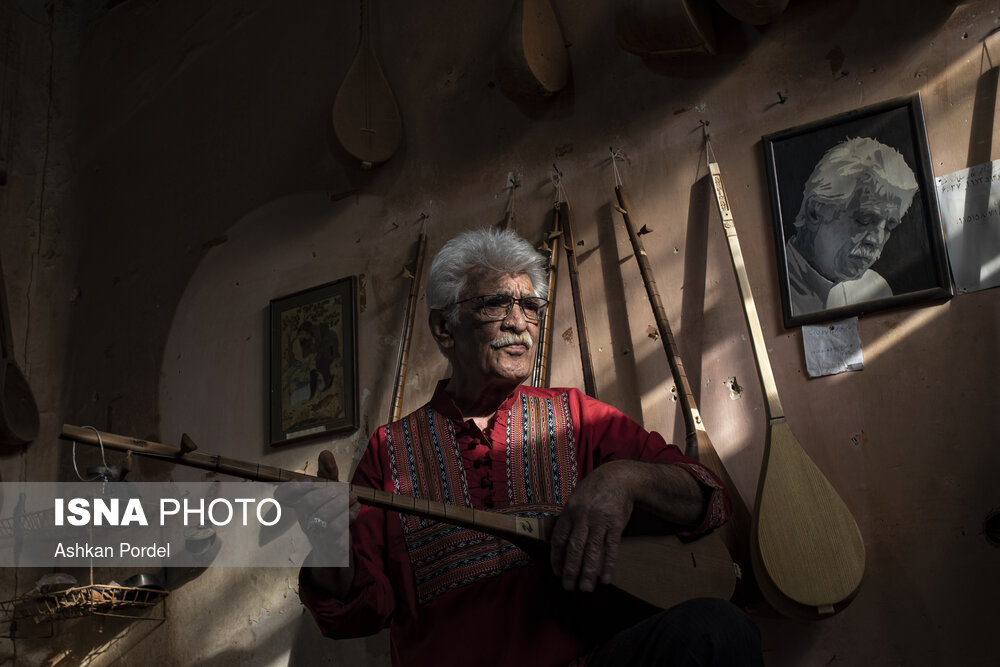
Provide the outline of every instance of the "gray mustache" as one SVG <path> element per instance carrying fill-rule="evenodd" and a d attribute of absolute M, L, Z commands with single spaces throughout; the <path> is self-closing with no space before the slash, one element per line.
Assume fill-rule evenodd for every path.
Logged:
<path fill-rule="evenodd" d="M 871 261 L 877 260 L 880 256 L 881 252 L 878 248 L 867 245 L 861 245 L 854 249 L 850 254 L 851 256 L 860 258 Z"/>
<path fill-rule="evenodd" d="M 510 333 L 503 334 L 492 340 L 490 344 L 493 349 L 497 349 L 511 345 L 520 344 L 524 345 L 528 350 L 533 346 L 533 341 L 529 333 L 525 331 L 518 334 Z"/>

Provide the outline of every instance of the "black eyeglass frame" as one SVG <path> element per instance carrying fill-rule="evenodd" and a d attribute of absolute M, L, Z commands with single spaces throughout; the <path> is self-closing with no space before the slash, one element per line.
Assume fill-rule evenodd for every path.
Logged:
<path fill-rule="evenodd" d="M 533 295 L 529 295 L 518 298 L 515 298 L 509 294 L 497 293 L 474 296 L 454 302 L 456 306 L 470 301 L 479 300 L 483 300 L 478 310 L 480 317 L 487 321 L 501 321 L 507 318 L 510 314 L 515 303 L 519 306 L 526 320 L 534 324 L 540 322 L 544 317 L 546 310 L 550 303 L 547 299 Z M 509 299 L 504 315 L 492 317 L 486 315 L 481 311 L 486 307 L 485 300 L 494 297 Z M 537 309 L 538 315 L 536 319 L 532 319 L 524 304 L 524 300 L 532 300 L 541 303 Z"/>

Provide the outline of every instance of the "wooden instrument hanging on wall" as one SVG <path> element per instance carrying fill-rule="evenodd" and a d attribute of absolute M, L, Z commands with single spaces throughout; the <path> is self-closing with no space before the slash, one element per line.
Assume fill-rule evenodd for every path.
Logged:
<path fill-rule="evenodd" d="M 419 237 L 414 262 L 414 272 L 406 275 L 411 279 L 411 287 L 408 298 L 403 328 L 401 334 L 397 357 L 396 371 L 394 375 L 393 391 L 390 403 L 389 423 L 397 421 L 402 417 L 402 407 L 408 363 L 409 354 L 416 308 L 423 271 L 423 267 L 426 248 L 426 234 L 422 226 Z"/>
<path fill-rule="evenodd" d="M 549 373 L 551 361 L 551 348 L 552 324 L 554 315 L 558 269 L 559 245 L 562 234 L 560 223 L 560 210 L 562 204 L 561 200 L 554 203 L 552 229 L 546 236 L 539 249 L 548 256 L 547 267 L 548 281 L 547 298 L 549 302 L 543 325 L 540 329 L 531 379 L 532 386 L 541 387 L 547 387 L 549 383 Z"/>
<path fill-rule="evenodd" d="M 14 454 L 37 437 L 40 425 L 39 413 L 35 399 L 29 383 L 16 362 L 9 316 L 7 296 L 4 283 L 2 263 L 0 263 L 0 343 L 0 454 Z"/>
<path fill-rule="evenodd" d="M 503 219 L 499 224 L 499 229 L 504 230 L 512 230 L 516 232 L 516 223 L 515 200 L 516 191 L 520 186 L 520 182 L 518 177 L 514 171 L 508 172 L 506 189 L 508 190 L 508 196 Z"/>
<path fill-rule="evenodd" d="M 732 556 L 738 563 L 749 564 L 748 538 L 751 521 L 749 510 L 739 495 L 706 430 L 695 398 L 685 371 L 679 348 L 675 341 L 656 283 L 648 256 L 631 218 L 632 207 L 615 169 L 616 180 L 615 191 L 618 203 L 617 210 L 622 216 L 641 275 L 672 375 L 674 379 L 686 430 L 686 454 L 696 458 L 716 474 L 729 490 L 733 505 L 732 517 L 719 529 Z M 613 165 L 617 154 L 612 150 Z"/>
<path fill-rule="evenodd" d="M 589 341 L 589 335 L 586 321 L 584 303 L 575 248 L 576 244 L 567 201 L 561 201 L 556 204 L 563 233 L 562 242 L 567 260 L 567 268 L 571 286 L 578 340 L 581 358 L 581 363 L 585 392 L 590 397 L 597 398 L 596 381 Z"/>
<path fill-rule="evenodd" d="M 535 97 L 548 97 L 563 89 L 569 81 L 569 58 L 564 39 L 550 0 L 515 0 L 510 18 L 500 42 L 496 65 L 496 74 L 502 90 L 512 98 Z"/>
<path fill-rule="evenodd" d="M 615 22 L 615 28 L 619 44 L 624 50 L 643 56 L 659 56 L 685 54 L 712 54 L 716 52 L 715 34 L 708 0 L 624 0 L 618 4 Z"/>
<path fill-rule="evenodd" d="M 768 421 L 765 448 L 752 520 L 750 552 L 757 583 L 766 600 L 779 612 L 790 617 L 820 619 L 841 611 L 857 594 L 864 574 L 865 550 L 858 526 L 846 505 L 826 478 L 801 447 L 784 416 L 737 236 L 729 201 L 725 193 L 719 167 L 706 140 L 710 173 L 735 272 L 759 377 L 765 398 Z"/>
<path fill-rule="evenodd" d="M 360 161 L 363 168 L 369 168 L 387 160 L 397 151 L 402 139 L 402 121 L 396 101 L 373 47 L 371 35 L 371 14 L 368 0 L 361 0 L 361 34 L 359 48 L 337 93 L 332 112 L 334 129 L 339 141 L 349 153 Z"/>
<path fill-rule="evenodd" d="M 735 587 L 736 572 L 721 539 L 714 533 L 683 542 L 673 535 L 650 534 L 646 533 L 625 534 L 621 542 L 612 585 L 649 604 L 665 609 L 695 597 L 730 598 Z M 387 492 L 351 484 L 350 489 L 362 504 L 419 516 L 488 533 L 510 541 L 547 564 L 548 549 L 557 516 L 533 517 L 457 506 Z M 68 441 L 85 443 L 256 481 L 275 482 L 302 480 L 330 481 L 310 475 L 175 447 L 168 445 L 64 424 L 60 437 Z"/>

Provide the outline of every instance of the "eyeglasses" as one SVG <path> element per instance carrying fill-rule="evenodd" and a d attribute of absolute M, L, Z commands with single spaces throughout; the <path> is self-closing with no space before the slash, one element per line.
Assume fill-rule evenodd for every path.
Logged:
<path fill-rule="evenodd" d="M 480 318 L 486 321 L 495 321 L 505 319 L 511 311 L 516 302 L 520 307 L 526 320 L 532 323 L 537 323 L 544 313 L 549 303 L 546 299 L 535 296 L 527 296 L 519 298 L 515 298 L 508 294 L 490 294 L 472 297 L 455 302 L 455 305 L 471 301 L 480 301 L 477 312 Z"/>

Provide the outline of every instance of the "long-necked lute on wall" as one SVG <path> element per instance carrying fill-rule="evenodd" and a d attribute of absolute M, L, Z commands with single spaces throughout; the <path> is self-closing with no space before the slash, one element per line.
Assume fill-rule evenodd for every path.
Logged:
<path fill-rule="evenodd" d="M 697 402 L 685 372 L 681 355 L 666 314 L 649 259 L 631 216 L 633 209 L 626 193 L 615 162 L 618 154 L 612 149 L 612 164 L 614 168 L 617 209 L 623 219 L 641 275 L 672 375 L 674 379 L 686 431 L 686 451 L 689 456 L 695 456 L 721 479 L 729 490 L 733 505 L 733 516 L 720 530 L 731 553 L 737 562 L 749 563 L 749 532 L 751 520 L 749 510 L 736 489 L 705 428 Z"/>
<path fill-rule="evenodd" d="M 422 226 L 418 241 L 413 273 L 405 273 L 411 280 L 411 287 L 408 298 L 403 328 L 401 333 L 394 378 L 392 398 L 390 402 L 389 423 L 399 420 L 401 416 L 406 375 L 416 307 L 423 270 L 424 258 L 426 250 L 426 234 Z"/>
<path fill-rule="evenodd" d="M 560 223 L 561 198 L 557 196 L 552 213 L 552 228 L 547 234 L 540 245 L 540 249 L 547 254 L 547 273 L 548 281 L 546 297 L 549 303 L 543 323 L 540 329 L 531 379 L 532 386 L 541 387 L 547 387 L 551 360 L 551 339 L 556 293 L 556 286 L 558 275 L 559 240 L 562 236 L 562 231 Z M 562 190 L 557 187 L 557 193 Z"/>
<path fill-rule="evenodd" d="M 735 587 L 736 571 L 723 543 L 714 532 L 696 539 L 680 541 L 675 535 L 647 534 L 626 534 L 622 540 L 612 585 L 642 601 L 662 609 L 696 597 L 716 597 L 729 600 Z M 558 516 L 522 516 L 498 512 L 458 506 L 392 493 L 352 484 L 350 488 L 362 504 L 419 516 L 492 534 L 512 542 L 535 556 L 547 557 L 552 531 Z M 64 440 L 98 446 L 255 481 L 280 482 L 303 480 L 329 481 L 311 475 L 176 447 L 170 445 L 64 424 L 60 436 Z"/>
<path fill-rule="evenodd" d="M 361 162 L 362 167 L 366 169 L 389 159 L 396 151 L 401 143 L 403 134 L 402 121 L 396 100 L 376 54 L 371 34 L 370 0 L 360 0 L 361 20 L 361 35 L 358 50 L 337 93 L 332 110 L 333 125 L 336 136 L 347 151 Z"/>
<path fill-rule="evenodd" d="M 592 398 L 597 398 L 596 382 L 589 341 L 589 335 L 586 323 L 585 311 L 576 252 L 576 243 L 568 203 L 564 200 L 556 203 L 563 235 L 562 242 L 567 260 L 567 268 L 570 281 L 580 353 L 585 393 Z"/>
<path fill-rule="evenodd" d="M 515 172 L 512 171 L 507 173 L 507 183 L 505 187 L 508 191 L 507 201 L 503 218 L 499 225 L 499 229 L 516 231 L 516 222 L 515 201 L 516 191 L 520 186 L 519 180 Z"/>
<path fill-rule="evenodd" d="M 823 618 L 843 610 L 857 594 L 864 574 L 865 550 L 858 526 L 846 505 L 797 440 L 784 415 L 769 359 L 761 325 L 756 310 L 729 202 L 724 190 L 720 169 L 706 137 L 709 169 L 736 276 L 755 361 L 765 400 L 768 420 L 764 453 L 752 519 L 750 549 L 756 580 L 766 600 L 778 611 L 788 616 L 812 619 Z"/>
<path fill-rule="evenodd" d="M 496 59 L 496 75 L 502 91 L 513 99 L 532 98 L 546 98 L 563 89 L 568 84 L 570 69 L 568 49 L 550 0 L 514 0 L 511 14 L 500 41 Z"/>

